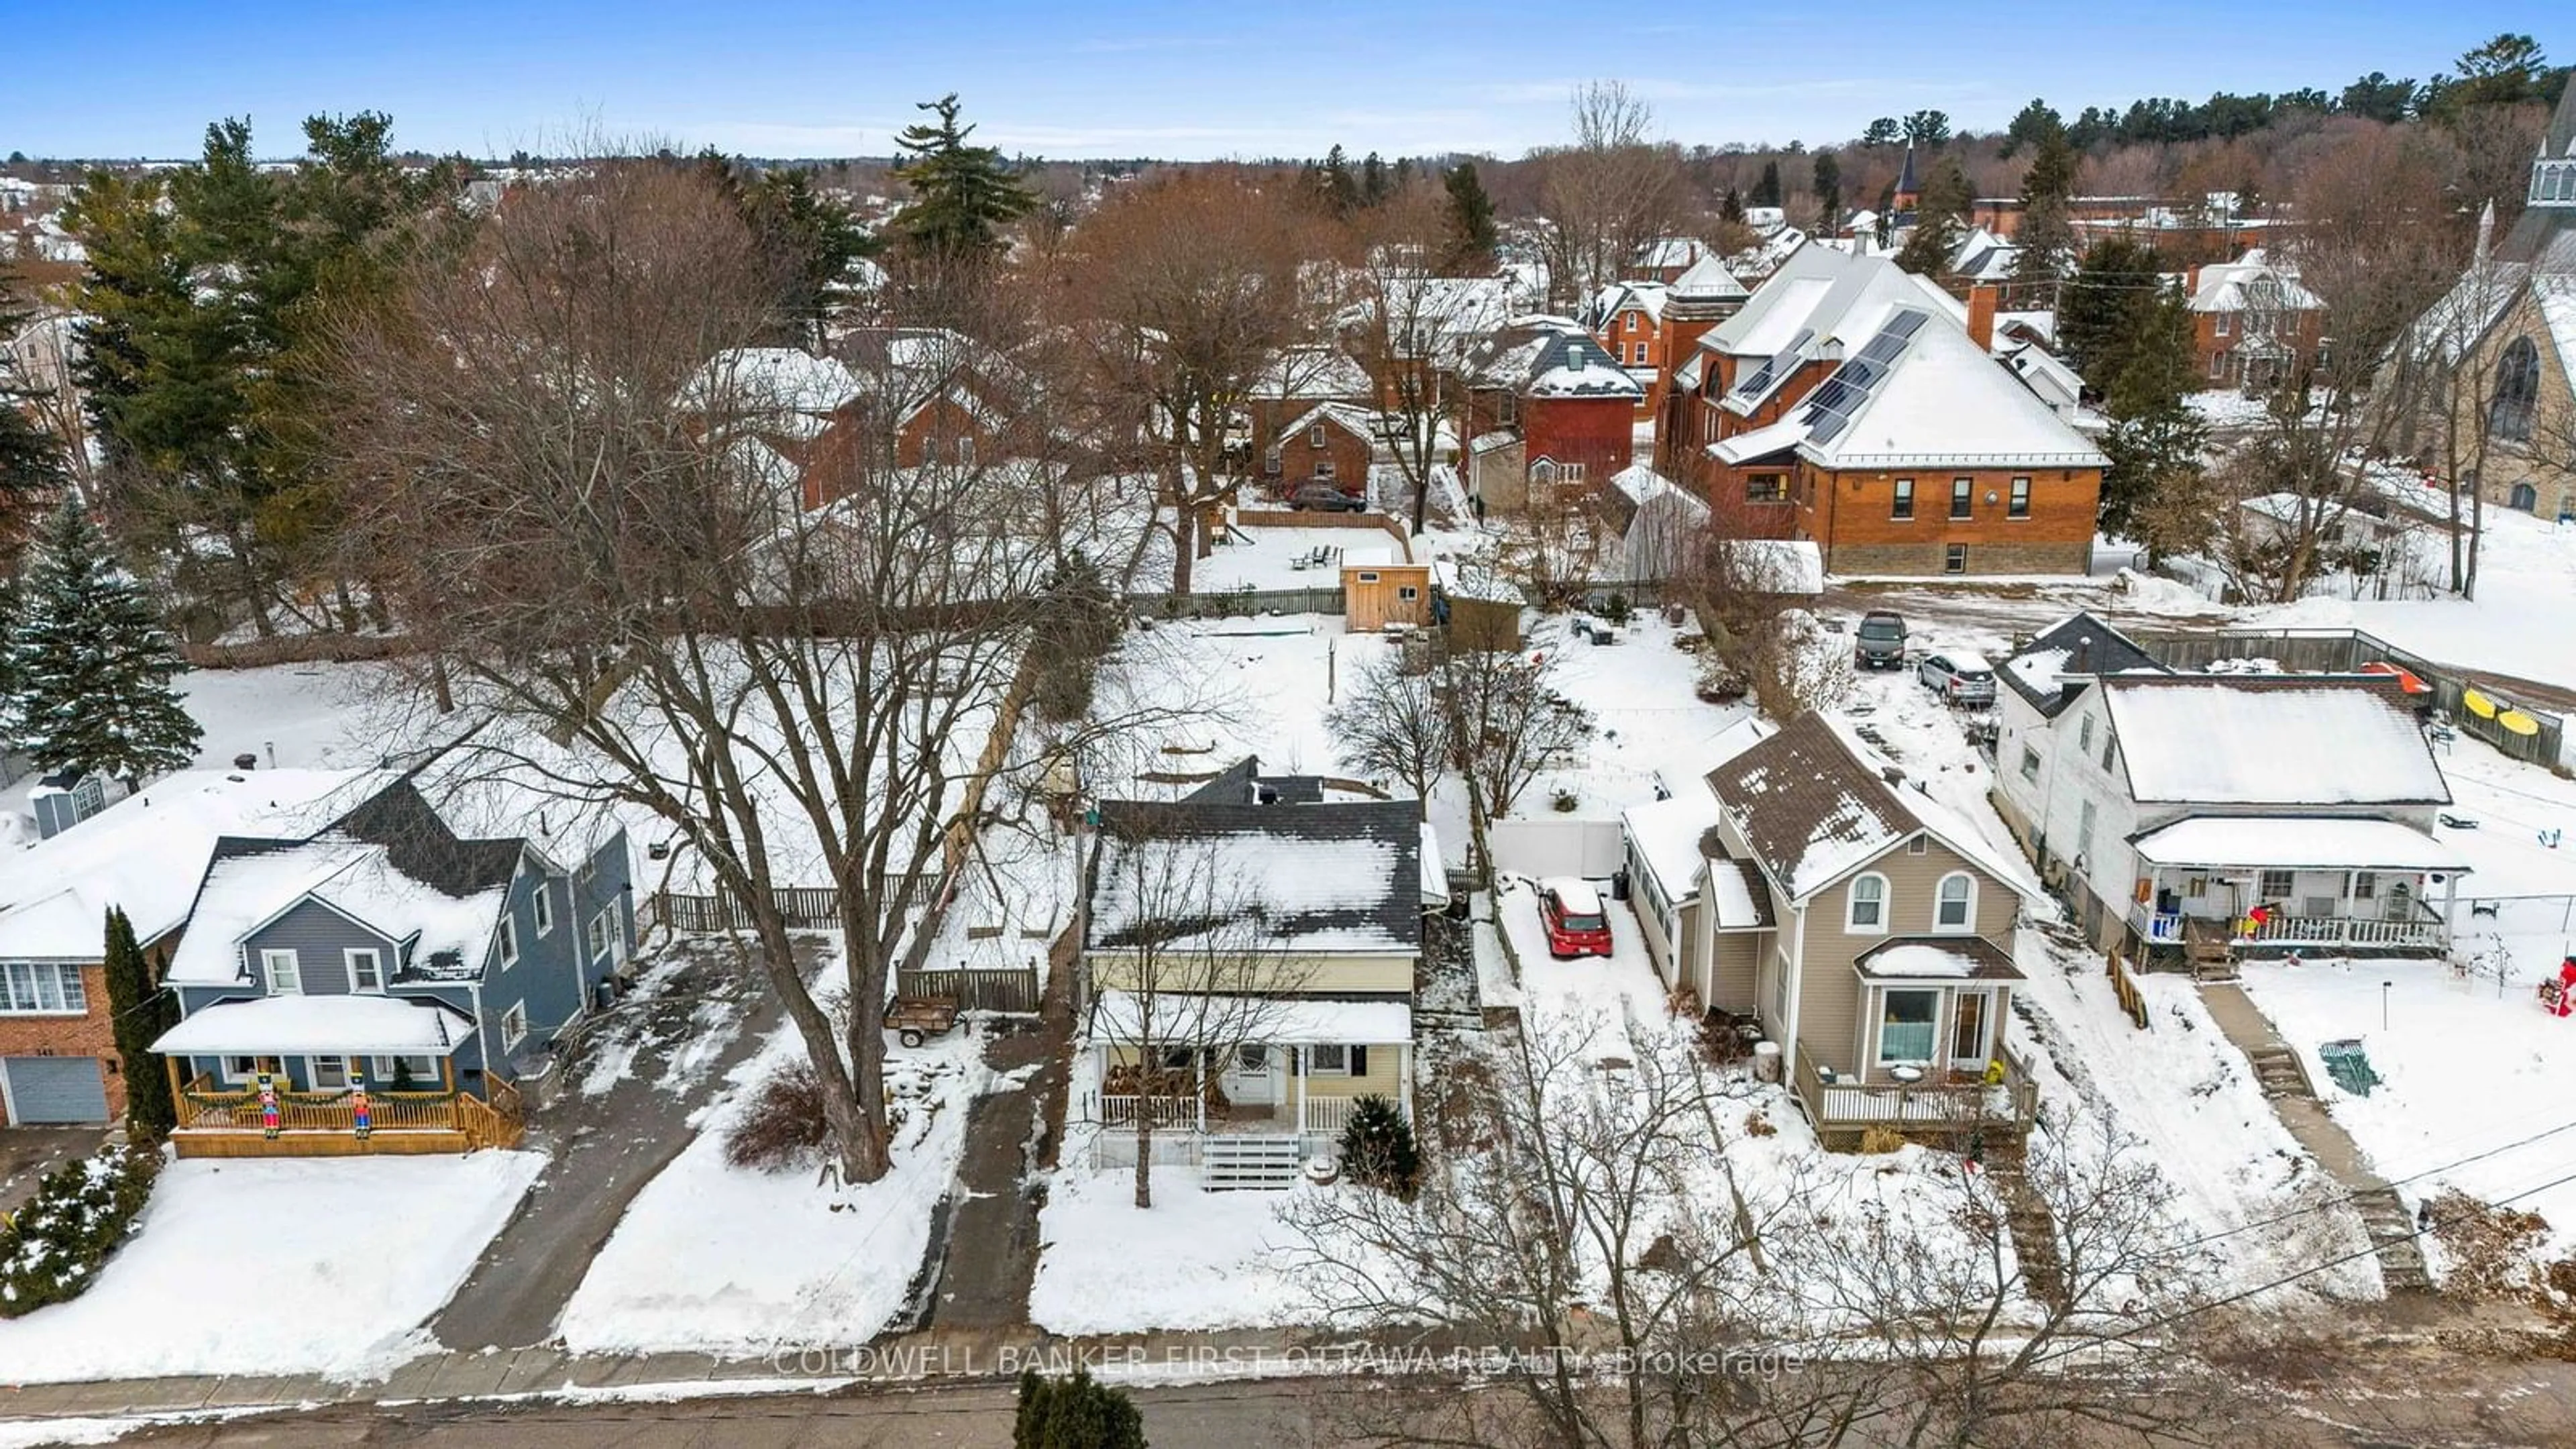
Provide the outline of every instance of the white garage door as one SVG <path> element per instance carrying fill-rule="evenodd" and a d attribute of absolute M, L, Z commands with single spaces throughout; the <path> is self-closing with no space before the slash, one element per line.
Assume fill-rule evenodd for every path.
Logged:
<path fill-rule="evenodd" d="M 17 1125 L 95 1123 L 109 1120 L 107 1098 L 99 1060 L 91 1056 L 0 1058 L 0 1074 L 5 1074 L 11 1121 Z"/>

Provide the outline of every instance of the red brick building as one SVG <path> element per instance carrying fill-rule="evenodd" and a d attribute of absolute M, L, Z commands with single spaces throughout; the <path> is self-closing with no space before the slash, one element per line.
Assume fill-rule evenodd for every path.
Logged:
<path fill-rule="evenodd" d="M 1665 413 L 1674 434 L 1661 448 L 1708 503 L 1721 536 L 1808 539 L 1818 544 L 1831 573 L 1872 575 L 2083 573 L 2089 565 L 2104 457 L 1968 330 L 1972 319 L 1992 328 L 1991 295 L 1973 312 L 1937 287 L 1878 259 L 1807 247 L 1740 311 L 1706 335 Z"/>
<path fill-rule="evenodd" d="M 1252 457 L 1265 459 L 1273 450 L 1281 431 L 1292 421 L 1327 402 L 1365 409 L 1376 401 L 1379 389 L 1365 368 L 1341 348 L 1327 344 L 1308 344 L 1284 349 L 1259 378 L 1246 402 Z"/>
<path fill-rule="evenodd" d="M 1493 509 L 1519 508 L 1531 486 L 1605 481 L 1634 461 L 1635 419 L 1643 386 L 1584 329 L 1561 319 L 1533 318 L 1504 329 L 1468 355 L 1462 369 L 1459 435 L 1469 440 L 1466 463 L 1468 489 Z"/>
<path fill-rule="evenodd" d="M 1371 431 L 1376 415 L 1368 409 L 1341 403 L 1324 403 L 1288 421 L 1277 430 L 1262 457 L 1261 475 L 1283 495 L 1309 483 L 1328 484 L 1351 496 L 1365 498 L 1376 444 Z"/>
<path fill-rule="evenodd" d="M 2254 249 L 2241 262 L 2191 267 L 2186 274 L 2186 289 L 2193 322 L 2197 372 L 2204 388 L 2267 388 L 2317 362 L 2323 342 L 2324 302 L 2300 282 L 2295 271 L 2271 265 L 2262 249 Z"/>

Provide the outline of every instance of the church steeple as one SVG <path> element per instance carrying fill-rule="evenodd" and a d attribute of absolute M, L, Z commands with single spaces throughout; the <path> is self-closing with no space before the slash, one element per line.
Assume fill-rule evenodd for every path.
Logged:
<path fill-rule="evenodd" d="M 2545 272 L 2576 272 L 2576 83 L 2569 83 L 2564 90 L 2532 164 L 2524 210 L 2499 252 L 2506 261 L 2529 262 Z"/>
<path fill-rule="evenodd" d="M 1903 157 L 1899 176 L 1894 186 L 1892 208 L 1899 213 L 1910 213 L 1916 209 L 1920 196 L 1913 145 L 1909 142 Z"/>

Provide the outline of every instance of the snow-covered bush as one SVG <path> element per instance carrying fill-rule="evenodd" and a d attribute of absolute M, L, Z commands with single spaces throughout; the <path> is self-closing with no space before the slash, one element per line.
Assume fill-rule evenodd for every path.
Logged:
<path fill-rule="evenodd" d="M 19 1317 L 47 1305 L 68 1301 L 85 1291 L 127 1232 L 148 1198 L 161 1161 L 156 1152 L 114 1145 L 94 1157 L 67 1163 L 44 1176 L 31 1200 L 0 1228 L 0 1317 Z"/>
<path fill-rule="evenodd" d="M 798 1058 L 759 1083 L 745 1109 L 726 1130 L 724 1150 L 728 1165 L 774 1172 L 809 1165 L 824 1155 L 831 1134 L 824 1113 L 823 1084 L 810 1062 Z"/>

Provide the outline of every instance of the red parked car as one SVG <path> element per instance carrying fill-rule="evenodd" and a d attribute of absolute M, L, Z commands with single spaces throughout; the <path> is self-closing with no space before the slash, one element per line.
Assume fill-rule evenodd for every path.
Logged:
<path fill-rule="evenodd" d="M 1575 877 L 1554 877 L 1539 881 L 1540 911 L 1550 954 L 1558 959 L 1610 955 L 1614 947 L 1608 915 L 1598 894 L 1588 882 Z"/>

